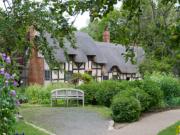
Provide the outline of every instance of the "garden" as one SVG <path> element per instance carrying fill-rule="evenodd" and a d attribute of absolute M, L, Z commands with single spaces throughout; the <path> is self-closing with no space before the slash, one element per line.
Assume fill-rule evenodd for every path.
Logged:
<path fill-rule="evenodd" d="M 50 93 L 52 89 L 59 88 L 72 87 L 83 90 L 85 93 L 85 101 L 86 105 L 100 106 L 104 106 L 108 108 L 112 111 L 112 116 L 111 114 L 112 119 L 116 122 L 130 122 L 137 121 L 143 113 L 149 112 L 160 111 L 174 108 L 178 108 L 180 105 L 180 89 L 179 80 L 171 75 L 162 74 L 158 73 L 154 73 L 150 75 L 149 74 L 145 75 L 143 80 L 129 81 L 119 81 L 111 80 L 100 82 L 96 82 L 92 81 L 82 84 L 78 86 L 72 84 L 66 83 L 59 83 L 51 84 L 46 86 L 34 85 L 27 87 L 17 89 L 17 96 L 20 102 L 22 103 L 37 104 L 41 104 L 46 106 L 50 106 Z M 63 101 L 59 101 L 58 104 L 63 106 Z"/>
<path fill-rule="evenodd" d="M 149 112 L 163 111 L 164 110 L 178 108 L 180 107 L 180 84 L 179 79 L 171 75 L 159 73 L 147 74 L 144 76 L 143 80 L 127 81 L 119 80 L 109 80 L 100 82 L 96 82 L 88 76 L 87 78 L 83 76 L 86 80 L 84 84 L 77 85 L 77 74 L 70 83 L 54 83 L 47 85 L 42 86 L 40 85 L 32 85 L 25 87 L 17 87 L 17 83 L 16 81 L 17 77 L 15 73 L 6 67 L 10 66 L 11 60 L 9 56 L 5 54 L 1 54 L 1 66 L 0 70 L 1 92 L 1 106 L 0 119 L 1 123 L 0 130 L 2 134 L 4 133 L 11 134 L 15 132 L 22 133 L 22 135 L 25 131 L 27 135 L 29 130 L 33 129 L 34 134 L 44 134 L 44 133 L 27 124 L 23 120 L 17 121 L 16 117 L 15 117 L 18 112 L 21 112 L 28 115 L 27 117 L 32 116 L 36 112 L 28 113 L 31 110 L 42 109 L 42 110 L 50 107 L 51 93 L 52 90 L 58 88 L 75 88 L 83 90 L 85 94 L 85 102 L 86 106 L 85 109 L 99 113 L 102 117 L 109 119 L 113 119 L 117 123 L 131 122 L 138 121 L 142 114 Z M 64 107 L 64 101 L 58 101 L 58 105 L 55 107 Z M 43 110 L 37 114 L 42 114 Z M 32 132 L 28 133 L 32 135 Z"/>

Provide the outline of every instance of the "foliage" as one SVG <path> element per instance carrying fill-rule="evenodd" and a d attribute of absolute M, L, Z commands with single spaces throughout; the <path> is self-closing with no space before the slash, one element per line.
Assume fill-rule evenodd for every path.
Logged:
<path fill-rule="evenodd" d="M 74 86 L 73 85 L 69 83 L 64 83 L 58 82 L 56 83 L 51 83 L 47 85 L 46 85 L 42 88 L 49 90 L 47 91 L 52 91 L 53 89 L 66 88 L 74 88 Z"/>
<path fill-rule="evenodd" d="M 134 53 L 131 51 L 130 46 L 134 47 L 139 46 L 143 47 L 146 53 L 146 58 L 140 67 L 141 74 L 143 74 L 147 71 L 151 72 L 155 71 L 159 71 L 168 73 L 171 72 L 177 75 L 180 75 L 180 70 L 179 51 L 180 53 L 179 41 L 180 37 L 179 32 L 180 32 L 179 5 L 175 5 L 175 1 L 161 0 L 157 1 L 149 0 L 134 0 L 133 2 L 130 0 L 128 0 L 123 2 L 122 8 L 118 10 L 114 10 L 105 17 L 100 20 L 94 20 L 94 22 L 90 23 L 88 27 L 81 30 L 88 33 L 95 39 L 102 42 L 102 34 L 106 26 L 108 25 L 111 37 L 111 42 L 120 44 L 124 44 L 127 48 L 127 52 L 125 56 L 126 57 L 130 58 L 135 61 L 134 57 Z M 127 6 L 131 4 L 134 5 Z"/>
<path fill-rule="evenodd" d="M 115 96 L 118 92 L 126 89 L 123 84 L 122 84 L 117 81 L 114 81 L 110 80 L 108 81 L 104 81 L 98 84 L 100 85 L 97 85 L 98 89 L 98 91 L 96 93 L 96 97 L 98 104 L 107 106 L 108 107 L 110 106 L 113 98 L 113 96 Z"/>
<path fill-rule="evenodd" d="M 18 121 L 15 127 L 16 131 L 16 133 L 20 134 L 19 135 L 23 133 L 26 135 L 49 135 L 45 133 L 41 131 L 40 131 L 37 129 L 36 129 L 33 127 L 29 125 L 28 125 L 23 121 Z"/>
<path fill-rule="evenodd" d="M 54 83 L 50 84 L 46 86 L 37 85 L 36 83 L 36 85 L 32 85 L 28 86 L 25 90 L 25 94 L 22 95 L 25 95 L 28 99 L 28 103 L 33 104 L 50 104 L 50 94 L 52 90 L 59 88 L 68 88 L 73 86 L 67 83 L 56 83 L 52 84 Z"/>
<path fill-rule="evenodd" d="M 112 116 L 114 121 L 117 122 L 130 122 L 138 120 L 140 116 L 141 108 L 140 102 L 136 99 L 132 97 L 125 97 L 120 95 L 113 97 L 113 101 L 111 106 L 112 110 Z"/>
<path fill-rule="evenodd" d="M 174 97 L 173 99 L 172 97 L 170 101 L 169 99 L 168 105 L 171 107 L 177 107 L 175 106 L 179 107 L 180 105 L 180 97 Z"/>
<path fill-rule="evenodd" d="M 153 72 L 155 73 L 151 74 L 150 79 L 157 83 L 160 87 L 161 90 L 164 94 L 164 99 L 166 103 L 167 104 L 171 104 L 171 100 L 176 97 L 180 97 L 180 84 L 179 79 L 174 76 L 170 74 L 161 74 L 157 72 Z"/>
<path fill-rule="evenodd" d="M 85 103 L 91 104 L 95 105 L 93 104 L 97 104 L 96 93 L 99 89 L 98 84 L 97 82 L 90 82 L 92 83 L 84 84 L 83 84 L 79 86 L 77 86 L 77 88 L 83 90 L 85 94 Z"/>
<path fill-rule="evenodd" d="M 160 87 L 164 94 L 165 101 L 168 103 L 172 99 L 175 97 L 180 97 L 180 82 L 174 78 L 169 76 L 168 78 L 168 76 L 164 76 L 163 79 L 160 80 Z"/>
<path fill-rule="evenodd" d="M 150 109 L 156 107 L 160 107 L 161 103 L 162 103 L 164 98 L 163 93 L 160 88 L 159 84 L 156 82 L 155 82 L 148 77 L 146 77 L 143 81 L 142 89 L 150 96 L 150 101 L 149 106 L 148 108 Z"/>
<path fill-rule="evenodd" d="M 140 101 L 141 107 L 141 111 L 145 111 L 149 109 L 148 108 L 150 103 L 150 97 L 145 91 L 141 89 L 136 87 L 137 88 L 133 88 L 120 92 L 118 95 L 125 97 L 129 98 L 127 97 L 133 97 Z"/>
<path fill-rule="evenodd" d="M 13 126 L 15 122 L 15 115 L 16 107 L 16 103 L 18 103 L 18 101 L 16 99 L 16 92 L 14 89 L 17 84 L 16 80 L 15 82 L 16 76 L 17 75 L 11 73 L 13 72 L 8 68 L 11 67 L 11 62 L 12 64 L 10 57 L 5 54 L 1 54 L 0 52 L 0 134 L 4 135 L 5 134 L 13 134 L 14 132 Z"/>
<path fill-rule="evenodd" d="M 180 125 L 180 121 L 177 121 L 177 122 L 170 126 L 165 129 L 164 129 L 157 134 L 160 135 L 173 135 L 174 134 L 175 135 L 177 132 L 177 126 L 179 126 Z"/>
<path fill-rule="evenodd" d="M 105 105 L 105 106 L 109 107 L 111 104 L 112 99 L 114 95 L 115 95 L 120 91 L 126 89 L 128 84 L 124 81 L 125 82 L 120 83 L 117 81 L 107 80 L 109 81 L 97 82 L 92 82 L 88 84 L 83 84 L 77 87 L 77 88 L 82 89 L 85 93 L 85 99 L 86 103 L 93 104 Z"/>
<path fill-rule="evenodd" d="M 92 81 L 93 79 L 89 74 L 83 73 L 85 74 L 78 73 L 74 73 L 71 80 L 69 81 L 72 83 L 76 85 L 80 82 L 78 81 L 83 81 L 83 83 L 88 83 Z"/>

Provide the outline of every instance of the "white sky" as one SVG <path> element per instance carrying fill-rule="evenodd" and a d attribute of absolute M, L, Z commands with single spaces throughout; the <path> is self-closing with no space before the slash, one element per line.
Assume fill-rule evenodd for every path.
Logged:
<path fill-rule="evenodd" d="M 78 18 L 77 16 L 75 23 L 74 21 L 74 25 L 78 30 L 82 28 L 87 26 L 89 22 L 90 18 L 89 17 L 89 13 L 87 12 L 83 13 L 82 15 L 78 15 Z M 121 2 L 117 2 L 119 3 L 115 5 L 115 8 L 119 8 L 122 4 Z M 4 7 L 3 0 L 0 0 L 0 7 Z M 74 19 L 74 17 L 71 17 L 70 20 L 71 23 Z"/>

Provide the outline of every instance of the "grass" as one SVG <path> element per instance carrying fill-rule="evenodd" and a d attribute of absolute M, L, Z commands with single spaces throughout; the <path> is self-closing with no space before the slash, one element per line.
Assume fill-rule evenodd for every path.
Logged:
<path fill-rule="evenodd" d="M 29 125 L 28 125 L 23 121 L 18 121 L 15 127 L 16 131 L 16 133 L 22 134 L 23 133 L 26 135 L 49 135 L 45 133 L 41 131 L 40 131 L 37 129 L 36 129 L 33 127 Z"/>
<path fill-rule="evenodd" d="M 97 106 L 89 105 L 84 107 L 86 108 L 86 109 L 90 111 L 96 112 L 101 116 L 106 119 L 110 119 L 111 117 L 112 112 L 110 108 L 103 106 Z"/>
<path fill-rule="evenodd" d="M 180 135 L 178 134 L 177 133 L 177 126 L 180 126 L 180 121 L 179 121 L 174 124 L 159 132 L 158 135 Z M 179 130 L 180 131 L 180 127 Z M 179 132 L 179 133 L 180 133 L 180 132 Z"/>

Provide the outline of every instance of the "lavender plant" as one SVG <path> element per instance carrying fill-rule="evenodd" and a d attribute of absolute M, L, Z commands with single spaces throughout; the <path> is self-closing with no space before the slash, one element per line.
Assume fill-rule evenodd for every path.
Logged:
<path fill-rule="evenodd" d="M 11 73 L 12 72 L 9 67 L 11 67 L 11 58 L 7 55 L 4 53 L 0 53 L 0 135 L 10 135 L 14 134 L 14 130 L 13 127 L 15 123 L 15 118 L 16 104 L 18 103 L 16 99 L 16 91 L 14 90 L 17 85 L 17 82 L 15 81 L 16 75 Z"/>

